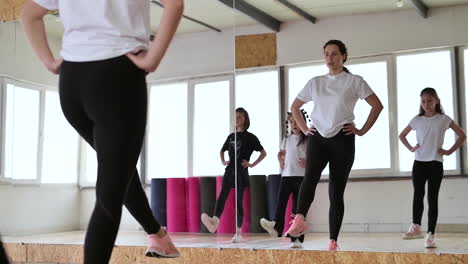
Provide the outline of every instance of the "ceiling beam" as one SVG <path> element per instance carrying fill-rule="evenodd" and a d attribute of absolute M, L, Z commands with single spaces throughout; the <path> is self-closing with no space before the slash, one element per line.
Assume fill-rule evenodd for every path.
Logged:
<path fill-rule="evenodd" d="M 316 18 L 313 16 L 309 14 L 304 10 L 288 1 L 289 0 L 277 0 L 277 1 L 285 6 L 300 16 L 301 16 L 307 20 L 314 24 L 316 23 Z"/>
<path fill-rule="evenodd" d="M 215 31 L 217 32 L 221 32 L 221 30 L 217 28 L 206 23 L 191 17 L 185 15 L 181 15 L 184 16 L 182 17 L 188 20 L 193 22 L 210 29 Z M 153 0 L 151 2 L 156 5 L 160 6 L 161 8 L 165 8 L 164 7 L 160 2 Z"/>
<path fill-rule="evenodd" d="M 420 15 L 424 18 L 427 18 L 428 14 L 428 9 L 429 9 L 425 3 L 421 0 L 410 0 L 410 1 L 414 6 L 417 10 Z"/>
<path fill-rule="evenodd" d="M 280 30 L 281 21 L 278 20 L 270 15 L 242 0 L 217 0 L 228 6 L 236 9 L 255 20 L 276 32 L 279 32 Z"/>

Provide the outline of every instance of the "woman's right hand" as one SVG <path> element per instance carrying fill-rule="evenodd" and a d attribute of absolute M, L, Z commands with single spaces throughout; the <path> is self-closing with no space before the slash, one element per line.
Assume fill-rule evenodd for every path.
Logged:
<path fill-rule="evenodd" d="M 44 63 L 47 69 L 54 74 L 58 74 L 60 73 L 60 69 L 63 62 L 63 59 L 61 58 L 55 59 L 54 57 L 54 59 Z"/>
<path fill-rule="evenodd" d="M 420 148 L 420 146 L 418 143 L 417 145 L 411 148 L 410 151 L 413 152 L 414 152 Z"/>
<path fill-rule="evenodd" d="M 231 163 L 228 161 L 222 161 L 222 164 L 225 166 L 227 166 Z"/>

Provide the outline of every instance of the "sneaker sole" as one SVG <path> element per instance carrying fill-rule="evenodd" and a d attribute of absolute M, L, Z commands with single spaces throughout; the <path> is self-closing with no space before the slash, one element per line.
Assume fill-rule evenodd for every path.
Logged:
<path fill-rule="evenodd" d="M 270 236 L 274 237 L 278 237 L 278 232 L 273 228 L 267 225 L 264 222 L 260 221 L 260 223 L 263 229 L 267 231 L 268 232 Z"/>
<path fill-rule="evenodd" d="M 147 250 L 145 254 L 145 256 L 149 257 L 164 258 L 175 258 L 180 257 L 180 253 L 170 254 L 171 255 L 161 253 L 156 251 L 157 250 Z"/>
<path fill-rule="evenodd" d="M 425 238 L 424 237 L 424 235 L 420 234 L 422 235 L 412 236 L 403 236 L 402 239 L 405 240 L 421 239 Z"/>
<path fill-rule="evenodd" d="M 205 219 L 204 215 L 202 215 L 201 220 L 205 227 L 207 228 L 210 233 L 215 233 L 217 229 L 212 225 L 209 219 Z"/>

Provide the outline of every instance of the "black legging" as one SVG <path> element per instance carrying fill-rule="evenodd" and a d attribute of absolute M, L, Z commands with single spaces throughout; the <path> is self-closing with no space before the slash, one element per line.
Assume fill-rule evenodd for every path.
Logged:
<path fill-rule="evenodd" d="M 280 189 L 278 194 L 276 211 L 275 218 L 275 224 L 274 228 L 278 233 L 278 237 L 281 237 L 283 232 L 285 221 L 284 223 L 285 217 L 285 213 L 288 201 L 291 194 L 293 198 L 293 206 L 292 211 L 294 215 L 297 212 L 298 196 L 301 183 L 304 177 L 302 176 L 287 176 L 281 178 Z M 305 237 L 303 235 L 299 238 L 302 243 Z M 298 238 L 291 237 L 292 241 L 294 241 Z"/>
<path fill-rule="evenodd" d="M 329 217 L 330 239 L 337 240 L 343 219 L 344 211 L 344 193 L 348 177 L 354 161 L 355 151 L 355 135 L 347 135 L 341 130 L 336 136 L 329 138 L 324 138 L 317 132 L 309 138 L 307 149 L 307 159 L 304 178 L 299 191 L 298 208 L 298 213 L 306 216 L 311 204 L 314 199 L 316 187 L 320 179 L 322 173 L 328 162 L 330 171 L 329 176 L 329 196 L 330 202 Z"/>
<path fill-rule="evenodd" d="M 148 200 L 142 187 L 136 169 L 136 165 L 141 149 L 145 131 L 147 112 L 147 93 L 145 77 L 145 72 L 136 67 L 127 57 L 122 56 L 102 61 L 86 62 L 64 62 L 61 67 L 59 87 L 61 106 L 66 118 L 81 136 L 96 150 L 98 163 L 98 167 L 96 187 L 96 202 L 87 230 L 84 249 L 84 263 L 108 263 L 111 255 L 121 219 L 122 205 L 126 206 L 129 211 L 142 226 L 147 233 L 152 234 L 159 232 L 160 226 L 154 218 L 149 205 Z"/>
<path fill-rule="evenodd" d="M 428 183 L 428 197 L 427 195 L 429 209 L 428 212 L 428 232 L 435 233 L 438 215 L 438 197 L 443 175 L 443 163 L 438 161 L 423 162 L 419 161 L 414 161 L 412 173 L 414 190 L 413 203 L 413 223 L 421 225 L 421 221 L 424 208 L 424 200 L 426 180 Z"/>
<path fill-rule="evenodd" d="M 249 186 L 249 177 L 248 170 L 244 168 L 238 168 L 237 173 L 237 177 L 235 177 L 235 173 L 234 168 L 227 167 L 224 174 L 222 184 L 221 190 L 215 204 L 214 215 L 220 218 L 222 213 L 224 210 L 225 204 L 231 189 L 236 187 L 235 184 L 235 179 L 237 179 L 236 197 L 237 203 L 236 213 L 237 219 L 237 227 L 240 228 L 242 227 L 243 219 L 243 199 L 245 188 Z"/>

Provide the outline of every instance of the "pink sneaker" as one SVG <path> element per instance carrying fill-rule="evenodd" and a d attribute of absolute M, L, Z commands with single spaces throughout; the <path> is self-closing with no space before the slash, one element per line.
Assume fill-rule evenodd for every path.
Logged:
<path fill-rule="evenodd" d="M 328 250 L 333 251 L 339 250 L 339 248 L 338 244 L 336 240 L 329 240 L 328 246 Z"/>
<path fill-rule="evenodd" d="M 420 239 L 424 238 L 424 234 L 423 233 L 420 225 L 416 224 L 411 224 L 407 232 L 403 235 L 403 239 L 407 240 L 410 239 Z"/>
<path fill-rule="evenodd" d="M 291 237 L 298 237 L 304 234 L 307 228 L 307 224 L 306 223 L 303 215 L 296 215 L 292 221 L 291 222 L 292 224 L 288 230 L 285 235 L 286 237 L 290 236 Z"/>
<path fill-rule="evenodd" d="M 167 232 L 162 238 L 160 237 L 156 234 L 152 234 L 148 236 L 149 241 L 149 245 L 148 247 L 145 255 L 149 257 L 158 257 L 171 258 L 175 258 L 180 256 L 179 252 L 173 243 Z"/>

